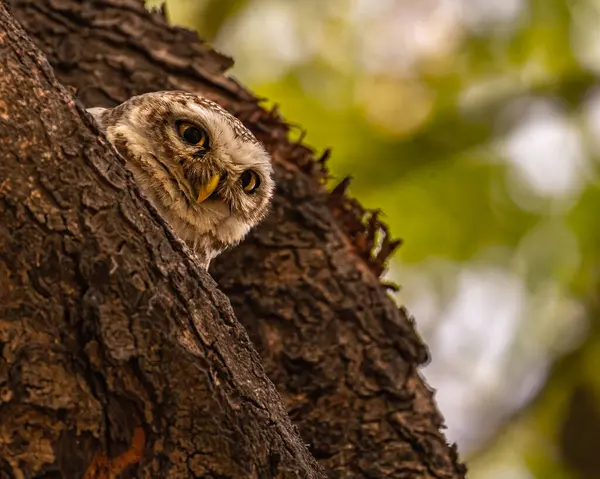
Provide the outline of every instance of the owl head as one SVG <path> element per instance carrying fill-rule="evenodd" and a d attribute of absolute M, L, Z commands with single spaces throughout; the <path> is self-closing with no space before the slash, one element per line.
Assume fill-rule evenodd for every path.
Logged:
<path fill-rule="evenodd" d="M 270 156 L 247 128 L 236 118 L 212 101 L 184 91 L 161 91 L 136 96 L 111 109 L 99 108 L 88 109 L 113 144 L 124 158 L 136 181 L 180 237 L 199 253 L 204 253 L 208 261 L 228 246 L 236 244 L 266 215 L 274 190 Z"/>

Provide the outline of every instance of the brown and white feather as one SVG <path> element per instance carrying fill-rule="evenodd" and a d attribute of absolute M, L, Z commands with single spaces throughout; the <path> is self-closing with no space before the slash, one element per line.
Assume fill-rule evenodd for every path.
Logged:
<path fill-rule="evenodd" d="M 180 238 L 194 250 L 205 267 L 223 250 L 240 242 L 250 230 L 266 216 L 274 191 L 271 158 L 259 141 L 238 119 L 212 101 L 184 91 L 160 91 L 136 96 L 111 109 L 99 108 L 88 109 L 111 142 L 125 159 L 137 183 Z M 198 155 L 196 149 L 181 139 L 175 125 L 180 121 L 189 122 L 202 128 L 208 135 L 210 147 L 203 155 Z M 217 170 L 223 178 L 213 196 L 199 204 L 194 201 L 194 184 L 206 181 Z M 260 185 L 251 195 L 242 188 L 240 177 L 246 170 L 252 170 L 260 177 Z"/>

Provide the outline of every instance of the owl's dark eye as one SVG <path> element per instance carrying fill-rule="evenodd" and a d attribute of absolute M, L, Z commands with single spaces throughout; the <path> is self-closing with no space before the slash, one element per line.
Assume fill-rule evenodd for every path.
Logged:
<path fill-rule="evenodd" d="M 244 191 L 250 194 L 256 191 L 260 185 L 260 178 L 257 173 L 252 170 L 247 170 L 241 175 L 240 180 Z"/>
<path fill-rule="evenodd" d="M 208 148 L 208 136 L 204 130 L 189 122 L 182 121 L 177 124 L 177 130 L 179 135 L 188 143 L 192 145 Z"/>

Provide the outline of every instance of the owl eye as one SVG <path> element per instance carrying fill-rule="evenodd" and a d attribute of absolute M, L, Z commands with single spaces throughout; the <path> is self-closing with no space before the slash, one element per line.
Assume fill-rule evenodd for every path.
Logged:
<path fill-rule="evenodd" d="M 208 136 L 205 131 L 193 124 L 188 122 L 182 121 L 177 124 L 177 130 L 179 135 L 188 143 L 192 145 L 208 148 Z"/>
<path fill-rule="evenodd" d="M 240 180 L 244 191 L 250 194 L 255 192 L 258 188 L 260 184 L 260 178 L 257 173 L 252 170 L 246 170 L 241 176 Z"/>

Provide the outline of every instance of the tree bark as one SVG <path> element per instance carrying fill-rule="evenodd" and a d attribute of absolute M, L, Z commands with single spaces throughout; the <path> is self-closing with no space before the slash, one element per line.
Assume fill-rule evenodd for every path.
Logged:
<path fill-rule="evenodd" d="M 242 326 L 235 320 L 230 303 L 168 228 L 139 192 L 114 149 L 104 140 L 99 140 L 97 126 L 56 80 L 44 57 L 0 4 L 0 425 L 0 477 L 111 478 L 122 472 L 139 477 L 211 477 L 215 478 L 324 477 L 296 431 Z"/>
<path fill-rule="evenodd" d="M 194 33 L 167 25 L 161 16 L 148 13 L 137 0 L 79 2 L 75 0 L 11 0 L 15 16 L 46 55 L 62 84 L 73 86 L 85 106 L 111 106 L 136 94 L 164 89 L 181 89 L 196 92 L 216 101 L 243 120 L 273 155 L 278 189 L 270 216 L 243 244 L 216 259 L 211 271 L 258 349 L 268 373 L 277 386 L 288 411 L 314 456 L 325 468 L 329 477 L 460 478 L 466 473 L 453 446 L 449 446 L 440 430 L 444 422 L 434 403 L 433 394 L 420 377 L 418 369 L 429 357 L 414 329 L 412 320 L 394 304 L 379 279 L 386 259 L 397 244 L 389 239 L 384 226 L 345 194 L 346 181 L 329 194 L 324 187 L 326 154 L 317 160 L 312 149 L 288 139 L 289 128 L 276 112 L 262 109 L 257 99 L 224 72 L 232 62 L 200 41 Z M 231 426 L 224 419 L 211 430 L 216 441 L 230 434 Z M 197 399 L 197 406 L 209 411 L 210 394 L 206 389 Z M 165 397 L 181 394 L 175 388 L 159 386 Z M 291 464 L 293 456 L 304 465 L 305 457 L 295 452 L 285 457 Z M 375 244 L 375 232 L 380 232 L 384 239 L 381 249 Z M 169 351 L 169 362 L 177 363 L 179 352 Z M 233 330 L 238 331 L 234 318 L 227 316 Z M 213 292 L 204 279 L 200 289 Z M 210 415 L 210 424 L 221 418 Z M 225 433 L 217 433 L 222 424 Z"/>

